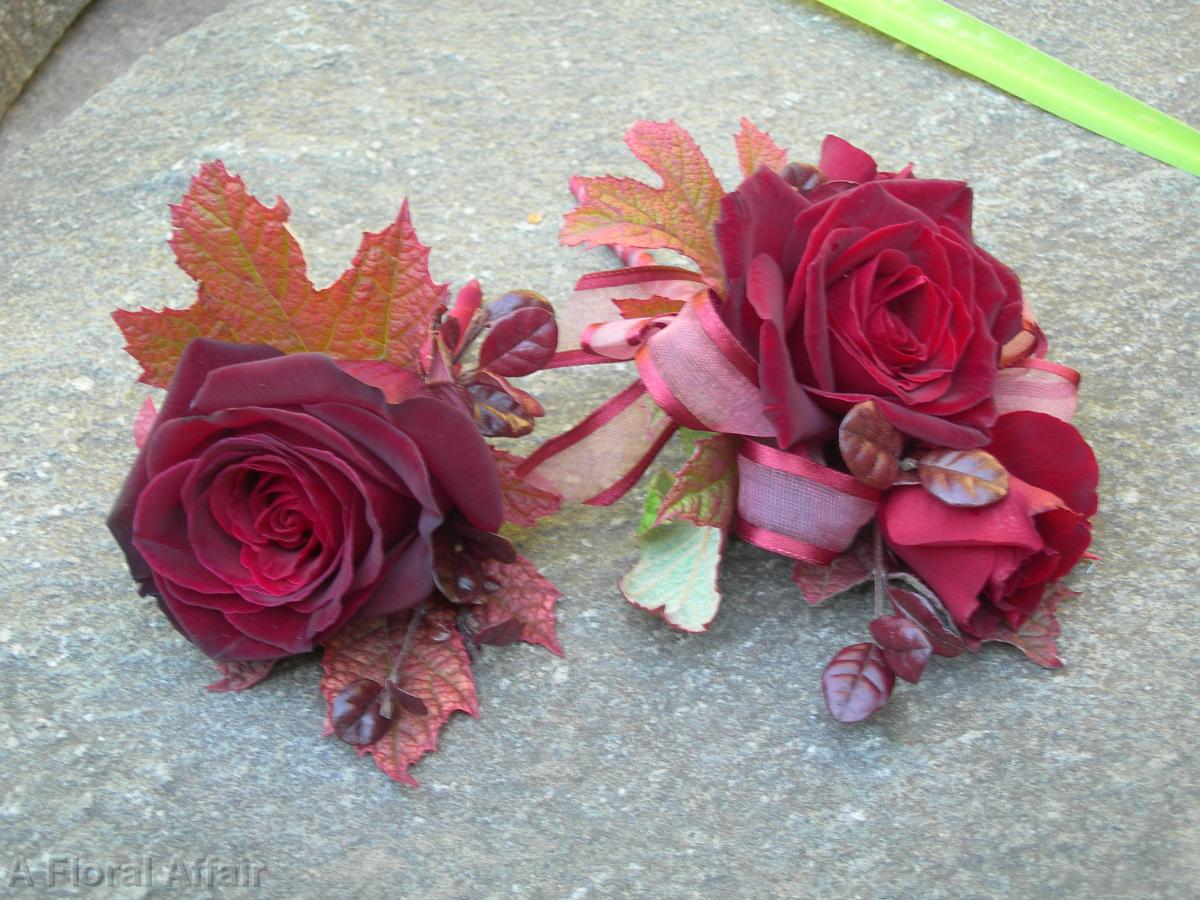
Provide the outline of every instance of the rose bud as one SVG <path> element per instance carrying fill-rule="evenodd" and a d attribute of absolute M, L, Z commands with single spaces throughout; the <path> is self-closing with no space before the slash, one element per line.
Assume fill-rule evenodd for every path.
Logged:
<path fill-rule="evenodd" d="M 1097 509 L 1098 468 L 1092 451 L 1073 426 L 1049 415 L 1023 411 L 1004 415 L 996 422 L 988 451 L 1008 469 L 1009 492 L 1001 501 L 981 508 L 960 508 L 946 505 L 918 485 L 889 490 L 879 508 L 879 520 L 887 545 L 937 594 L 958 625 L 968 636 L 989 639 L 1001 622 L 1016 631 L 1038 607 L 1048 586 L 1067 574 L 1087 550 L 1091 539 L 1090 518 Z"/>

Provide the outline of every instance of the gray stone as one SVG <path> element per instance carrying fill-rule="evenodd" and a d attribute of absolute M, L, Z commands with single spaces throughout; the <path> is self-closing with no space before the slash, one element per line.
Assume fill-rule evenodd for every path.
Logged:
<path fill-rule="evenodd" d="M 0 166 L 7 154 L 25 146 L 49 129 L 56 126 L 87 99 L 127 69 L 140 57 L 153 52 L 166 40 L 199 23 L 206 17 L 228 5 L 229 0 L 193 0 L 165 3 L 160 0 L 93 0 L 89 3 L 73 3 L 84 8 L 38 67 L 2 118 L 3 126 L 0 130 Z M 16 0 L 16 6 L 30 6 L 25 0 Z M 8 7 L 0 5 L 0 21 Z"/>
<path fill-rule="evenodd" d="M 75 17 L 90 0 L 6 0 L 0 7 L 0 119 L 21 90 L 27 79 L 51 50 Z"/>
<path fill-rule="evenodd" d="M 267 897 L 1194 896 L 1197 890 L 1196 649 L 1198 359 L 1196 180 L 1025 105 L 810 4 L 748 0 L 649 5 L 635 2 L 430 4 L 333 0 L 265 0 L 237 4 L 167 44 L 0 170 L 0 295 L 3 299 L 0 568 L 0 860 L 26 857 L 38 878 L 48 855 L 102 864 L 205 856 L 264 865 Z M 936 665 L 869 724 L 842 728 L 824 714 L 817 677 L 832 652 L 864 635 L 870 600 L 859 594 L 811 611 L 789 583 L 787 562 L 737 544 L 724 573 L 725 607 L 709 635 L 685 639 L 621 602 L 614 583 L 630 560 L 637 499 L 603 510 L 573 509 L 522 545 L 563 588 L 561 661 L 531 647 L 486 654 L 478 668 L 483 716 L 453 721 L 438 752 L 418 765 L 419 791 L 396 786 L 344 745 L 322 737 L 316 663 L 299 660 L 253 691 L 231 697 L 202 691 L 212 669 L 133 589 L 101 522 L 133 455 L 128 424 L 144 394 L 108 315 L 112 307 L 188 303 L 192 289 L 166 248 L 167 210 L 201 160 L 220 156 L 260 197 L 286 196 L 315 281 L 328 283 L 348 260 L 361 230 L 381 228 L 407 194 L 438 278 L 480 277 L 490 291 L 525 285 L 561 301 L 579 273 L 612 264 L 606 257 L 555 246 L 570 173 L 641 174 L 619 141 L 632 119 L 674 117 L 691 130 L 733 184 L 732 132 L 749 115 L 804 158 L 833 130 L 895 165 L 914 159 L 921 173 L 971 178 L 978 193 L 978 239 L 1019 271 L 1060 360 L 1085 372 L 1079 426 L 1096 446 L 1105 477 L 1096 546 L 1104 561 L 1072 581 L 1085 597 L 1064 608 L 1066 669 L 1048 674 L 1003 648 Z M 1184 120 L 1200 121 L 1193 59 L 1200 25 L 1189 2 L 1053 3 L 1035 21 L 1017 0 L 963 4 Z M 628 376 L 607 370 L 536 375 L 553 434 Z"/>

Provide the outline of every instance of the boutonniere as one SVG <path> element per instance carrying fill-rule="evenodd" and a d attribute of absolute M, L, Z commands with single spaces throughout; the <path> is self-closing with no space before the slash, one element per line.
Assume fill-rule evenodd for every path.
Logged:
<path fill-rule="evenodd" d="M 814 164 L 795 162 L 765 133 L 744 120 L 735 141 L 744 181 L 726 192 L 692 138 L 675 123 L 637 122 L 625 136 L 629 148 L 662 179 L 658 188 L 629 178 L 575 178 L 570 185 L 580 205 L 565 217 L 563 244 L 613 248 L 626 267 L 582 277 L 560 320 L 560 345 L 550 367 L 634 361 L 638 378 L 571 430 L 544 443 L 519 470 L 551 479 L 566 498 L 605 506 L 629 491 L 669 441 L 681 439 L 689 457 L 681 469 L 652 478 L 637 539 L 641 556 L 619 585 L 627 600 L 687 632 L 705 631 L 720 605 L 717 578 L 723 549 L 732 535 L 795 561 L 794 580 L 808 603 L 816 604 L 864 582 L 874 584 L 874 604 L 860 641 L 838 651 L 824 672 L 823 687 L 828 710 L 843 723 L 863 720 L 889 701 L 896 676 L 916 683 L 932 655 L 955 656 L 986 641 L 1008 641 L 1045 666 L 1057 666 L 1055 608 L 1070 592 L 1060 582 L 1088 551 L 1099 475 L 1093 453 L 1073 425 L 1079 373 L 1046 359 L 1047 345 L 1012 270 L 977 244 L 972 231 L 972 191 L 964 181 L 918 177 L 912 165 L 884 172 L 870 155 L 835 136 L 826 137 Z M 693 261 L 695 268 L 658 264 L 650 251 L 667 250 Z"/>
<path fill-rule="evenodd" d="M 519 290 L 485 303 L 479 284 L 469 281 L 449 303 L 446 285 L 434 283 L 405 205 L 394 222 L 378 234 L 365 234 L 351 265 L 329 288 L 312 286 L 283 201 L 265 207 L 219 162 L 203 166 L 173 214 L 172 246 L 179 264 L 198 284 L 197 300 L 186 308 L 114 313 L 146 384 L 167 390 L 159 409 L 148 399 L 134 423 L 139 453 L 108 521 L 142 593 L 157 598 L 166 617 L 221 670 L 213 691 L 242 690 L 265 678 L 276 660 L 317 650 L 322 653 L 320 688 L 329 704 L 325 730 L 367 754 L 391 777 L 415 785 L 408 768 L 430 749 L 452 713 L 479 711 L 472 664 L 481 647 L 524 641 L 561 653 L 555 634 L 556 589 L 500 532 L 504 524 L 526 527 L 556 510 L 561 499 L 544 479 L 517 473 L 522 459 L 488 442 L 531 432 L 542 406 L 508 379 L 533 373 L 550 358 L 558 338 L 554 314 L 544 297 Z"/>

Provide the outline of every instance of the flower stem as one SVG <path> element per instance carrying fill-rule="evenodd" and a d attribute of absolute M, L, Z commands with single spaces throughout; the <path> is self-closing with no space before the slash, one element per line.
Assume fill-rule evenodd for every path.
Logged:
<path fill-rule="evenodd" d="M 394 660 L 384 685 L 384 694 L 380 703 L 380 713 L 386 718 L 393 719 L 393 699 L 390 688 L 393 684 L 398 688 L 403 665 L 411 651 L 417 633 L 425 615 L 427 604 L 422 603 L 412 610 L 405 634 L 400 648 Z"/>
<path fill-rule="evenodd" d="M 877 523 L 873 527 L 873 560 L 872 571 L 874 583 L 874 592 L 875 614 L 876 619 L 884 615 L 884 599 L 886 576 L 881 530 Z"/>

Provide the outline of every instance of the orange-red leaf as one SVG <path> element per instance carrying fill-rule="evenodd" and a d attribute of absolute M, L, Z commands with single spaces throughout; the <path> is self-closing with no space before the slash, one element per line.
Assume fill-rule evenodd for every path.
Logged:
<path fill-rule="evenodd" d="M 673 121 L 663 123 L 639 121 L 626 132 L 625 141 L 636 156 L 663 179 L 660 189 L 630 178 L 601 177 L 579 179 L 585 199 L 577 208 L 566 215 L 560 238 L 564 244 L 593 247 L 614 244 L 641 249 L 669 248 L 695 261 L 703 275 L 716 281 L 721 275 L 721 263 L 713 231 L 723 191 L 707 160 L 689 134 Z"/>
<path fill-rule="evenodd" d="M 412 367 L 417 361 L 435 309 L 445 296 L 446 285 L 433 283 L 428 268 L 429 247 L 421 244 L 412 225 L 408 205 L 405 200 L 395 221 L 381 232 L 364 234 L 351 265 L 333 285 L 321 292 L 320 306 L 328 320 L 324 343 L 312 348 L 340 358 L 355 359 L 383 359 L 401 366 Z"/>
<path fill-rule="evenodd" d="M 556 618 L 554 605 L 562 596 L 553 583 L 546 579 L 529 560 L 519 556 L 515 563 L 505 564 L 492 559 L 484 562 L 486 578 L 500 585 L 499 589 L 483 595 L 484 602 L 472 611 L 480 631 L 489 628 L 514 619 L 520 626 L 518 640 L 543 646 L 559 657 L 564 654 L 555 633 Z"/>
<path fill-rule="evenodd" d="M 127 350 L 143 365 L 143 382 L 167 387 L 184 347 L 191 339 L 203 336 L 238 342 L 267 344 L 284 352 L 321 351 L 342 359 L 384 359 L 407 367 L 416 360 L 433 312 L 446 288 L 431 281 L 427 268 L 428 250 L 416 239 L 405 203 L 396 220 L 379 234 L 365 234 L 351 267 L 331 287 L 317 291 L 309 281 L 301 248 L 286 227 L 290 209 L 281 199 L 268 208 L 247 192 L 241 178 L 228 173 L 219 161 L 203 165 L 180 204 L 172 207 L 173 235 L 170 242 L 180 266 L 200 285 L 196 302 L 186 309 L 119 311 L 113 315 L 127 339 Z"/>
<path fill-rule="evenodd" d="M 852 407 L 839 426 L 838 441 L 840 451 L 848 469 L 861 483 L 884 491 L 892 485 L 899 473 L 899 456 L 903 449 L 904 437 L 880 411 L 874 400 L 867 400 Z"/>
<path fill-rule="evenodd" d="M 761 168 L 765 167 L 777 172 L 787 165 L 787 150 L 777 146 L 768 133 L 757 128 L 747 118 L 741 118 L 741 130 L 734 138 L 741 170 L 744 176 L 748 178 L 756 173 Z"/>
<path fill-rule="evenodd" d="M 924 488 L 947 505 L 962 507 L 981 507 L 1000 501 L 1008 493 L 1008 472 L 995 457 L 983 450 L 960 450 L 936 449 L 924 452 L 917 457 L 917 474 Z"/>
<path fill-rule="evenodd" d="M 696 441 L 693 453 L 676 475 L 659 508 L 655 523 L 659 525 L 669 521 L 689 521 L 697 525 L 714 527 L 727 531 L 737 507 L 737 455 L 739 440 L 735 435 L 717 434 Z"/>
<path fill-rule="evenodd" d="M 613 299 L 612 303 L 616 306 L 622 317 L 627 319 L 649 317 L 664 315 L 672 315 L 679 312 L 685 304 L 685 300 L 669 298 L 657 295 L 646 298 L 635 298 Z"/>
<path fill-rule="evenodd" d="M 399 688 L 424 702 L 426 715 L 418 715 L 398 704 L 392 724 L 382 736 L 372 743 L 355 749 L 360 754 L 372 753 L 378 766 L 393 779 L 417 786 L 408 769 L 426 753 L 436 749 L 439 731 L 455 711 L 478 715 L 478 703 L 470 661 L 457 626 L 457 612 L 445 604 L 431 608 L 420 623 L 400 674 Z M 350 623 L 328 642 L 322 661 L 321 689 L 329 705 L 343 688 L 364 678 L 383 685 L 404 639 L 410 615 L 406 613 Z M 325 734 L 333 732 L 332 721 L 327 713 Z"/>
<path fill-rule="evenodd" d="M 492 452 L 500 483 L 505 522 L 522 527 L 533 527 L 539 519 L 556 513 L 562 507 L 563 499 L 548 480 L 534 473 L 519 477 L 515 471 L 525 460 L 521 457 L 493 447 Z"/>

